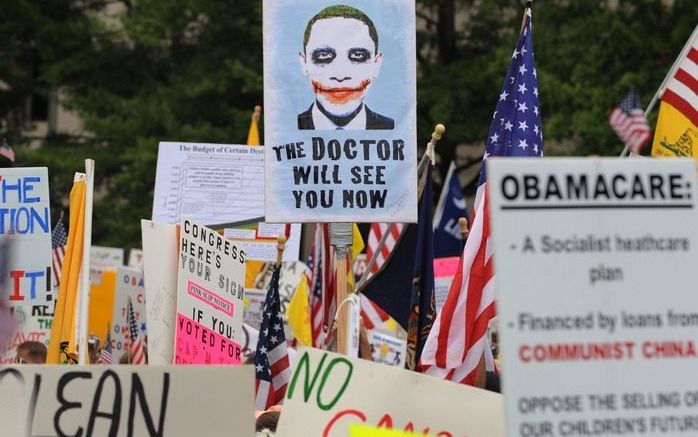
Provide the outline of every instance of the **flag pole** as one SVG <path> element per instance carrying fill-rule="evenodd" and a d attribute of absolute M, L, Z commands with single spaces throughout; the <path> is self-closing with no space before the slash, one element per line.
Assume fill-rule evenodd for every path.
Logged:
<path fill-rule="evenodd" d="M 437 124 L 434 129 L 431 135 L 431 139 L 427 145 L 427 148 L 418 165 L 418 174 L 428 161 L 433 166 L 435 163 L 435 146 L 442 137 L 445 131 L 445 126 L 442 124 Z M 377 246 L 367 264 L 366 268 L 359 281 L 356 285 L 356 289 L 359 289 L 365 282 L 367 280 L 371 270 L 376 261 L 378 255 L 382 250 L 388 237 L 395 226 L 395 223 L 390 223 L 388 229 L 383 234 Z"/>
<path fill-rule="evenodd" d="M 287 240 L 288 238 L 284 235 L 280 235 L 277 239 L 277 257 L 275 262 L 275 266 L 276 268 L 280 268 L 282 264 L 283 254 Z"/>
<path fill-rule="evenodd" d="M 658 100 L 662 97 L 668 82 L 675 74 L 678 69 L 681 60 L 686 57 L 687 54 L 691 47 L 691 43 L 698 35 L 698 25 L 696 25 L 691 35 L 685 44 L 682 50 L 673 63 L 671 68 L 665 77 L 660 86 L 656 91 L 653 97 L 644 112 L 644 117 L 647 118 L 648 114 L 652 111 Z M 630 146 L 626 143 L 620 157 L 624 157 L 629 155 Z"/>
<path fill-rule="evenodd" d="M 348 295 L 347 286 L 347 255 L 351 250 L 353 242 L 353 223 L 329 223 L 329 237 L 330 243 L 335 249 L 335 275 L 336 293 L 335 300 L 338 306 L 336 339 L 337 351 L 342 354 L 347 355 L 349 350 L 349 345 L 347 341 L 347 336 L 349 309 L 344 303 Z"/>
<path fill-rule="evenodd" d="M 461 236 L 462 242 L 461 251 L 463 251 L 465 246 L 466 241 L 469 233 L 469 226 L 468 219 L 465 217 L 461 217 L 458 222 L 459 224 L 459 231 Z"/>
<path fill-rule="evenodd" d="M 85 164 L 86 186 L 85 203 L 84 234 L 82 264 L 80 271 L 79 284 L 79 301 L 80 309 L 79 314 L 78 359 L 80 365 L 86 365 L 89 353 L 88 346 L 88 327 L 89 295 L 90 283 L 89 276 L 92 221 L 94 179 L 94 171 L 95 161 L 91 159 L 86 159 Z"/>

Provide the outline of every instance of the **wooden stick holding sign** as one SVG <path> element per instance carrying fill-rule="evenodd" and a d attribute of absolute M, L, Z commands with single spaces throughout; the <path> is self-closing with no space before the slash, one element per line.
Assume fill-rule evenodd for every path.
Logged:
<path fill-rule="evenodd" d="M 352 223 L 331 223 L 329 226 L 329 234 L 330 244 L 335 247 L 336 265 L 335 275 L 337 311 L 337 351 L 342 354 L 347 355 L 349 351 L 347 336 L 347 329 L 349 313 L 350 308 L 344 304 L 348 296 L 347 287 L 347 254 L 351 249 L 353 241 L 353 228 Z"/>
<path fill-rule="evenodd" d="M 286 235 L 280 235 L 277 239 L 277 258 L 275 264 L 276 268 L 281 268 L 283 256 L 283 252 L 284 252 L 287 240 L 288 239 Z"/>

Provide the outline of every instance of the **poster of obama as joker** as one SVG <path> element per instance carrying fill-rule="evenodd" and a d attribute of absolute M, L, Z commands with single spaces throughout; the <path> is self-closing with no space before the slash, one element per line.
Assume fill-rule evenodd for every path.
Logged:
<path fill-rule="evenodd" d="M 295 222 L 415 222 L 417 213 L 416 206 L 417 197 L 415 9 L 414 0 L 359 0 L 342 2 L 321 0 L 264 0 L 265 166 L 266 221 Z"/>

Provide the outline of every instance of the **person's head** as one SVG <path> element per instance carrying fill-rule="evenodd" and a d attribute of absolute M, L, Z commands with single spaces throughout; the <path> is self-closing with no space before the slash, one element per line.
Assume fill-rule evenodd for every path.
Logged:
<path fill-rule="evenodd" d="M 26 341 L 17 346 L 16 358 L 18 363 L 35 364 L 43 364 L 46 362 L 47 352 L 47 348 L 43 343 L 35 341 Z"/>
<path fill-rule="evenodd" d="M 259 432 L 267 430 L 275 434 L 278 423 L 280 414 L 278 411 L 267 411 L 262 414 L 256 419 L 256 431 Z"/>
<path fill-rule="evenodd" d="M 309 78 L 317 100 L 329 112 L 336 115 L 346 115 L 357 109 L 362 102 L 369 88 L 379 73 L 382 61 L 382 55 L 379 50 L 379 39 L 375 25 L 365 13 L 353 7 L 344 5 L 335 5 L 323 9 L 310 19 L 305 30 L 302 51 L 298 54 L 304 74 Z"/>

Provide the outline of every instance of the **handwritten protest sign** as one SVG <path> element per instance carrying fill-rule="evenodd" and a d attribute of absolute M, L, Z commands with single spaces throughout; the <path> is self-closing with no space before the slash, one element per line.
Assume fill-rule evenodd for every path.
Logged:
<path fill-rule="evenodd" d="M 143 269 L 143 251 L 140 249 L 133 248 L 129 250 L 128 267 L 136 268 L 139 269 Z"/>
<path fill-rule="evenodd" d="M 0 318 L 12 318 L 15 322 L 14 327 L 10 333 L 9 341 L 0 344 L 0 364 L 4 364 L 13 363 L 16 356 L 17 347 L 24 342 L 29 341 L 34 341 L 42 343 L 46 345 L 48 344 L 53 317 L 53 305 L 26 305 L 9 308 L 4 307 L 0 308 Z"/>
<path fill-rule="evenodd" d="M 246 254 L 239 247 L 216 232 L 202 225 L 184 218 L 180 227 L 181 237 L 179 260 L 175 355 L 175 364 L 235 364 L 240 362 L 243 339 L 242 325 Z"/>
<path fill-rule="evenodd" d="M 425 434 L 416 434 L 410 431 L 399 431 L 386 429 L 370 426 L 355 424 L 350 425 L 350 437 L 430 437 Z"/>
<path fill-rule="evenodd" d="M 415 7 L 414 0 L 347 0 L 340 5 L 328 1 L 306 0 L 264 0 L 264 64 L 266 172 L 266 220 L 273 222 L 348 222 L 415 222 L 417 218 L 417 201 Z"/>
<path fill-rule="evenodd" d="M 125 267 L 121 267 L 116 270 L 116 289 L 114 297 L 114 303 L 112 319 L 111 335 L 112 339 L 112 353 L 116 362 L 120 356 L 127 349 L 130 339 L 130 335 L 128 315 L 128 301 L 130 300 L 133 307 L 138 334 L 141 339 L 146 338 L 147 334 L 146 305 L 145 307 L 145 289 L 144 285 L 143 274 L 138 270 Z"/>
<path fill-rule="evenodd" d="M 681 160 L 556 159 L 534 160 L 489 160 L 487 169 L 493 234 L 504 386 L 509 436 L 626 435 L 646 435 L 697 436 L 698 379 L 696 373 L 698 331 L 696 297 L 698 278 L 698 216 L 695 161 L 689 159 Z"/>
<path fill-rule="evenodd" d="M 178 252 L 178 233 L 176 225 L 157 223 L 147 220 L 141 220 L 144 261 L 144 274 L 146 294 L 146 306 L 148 325 L 148 359 L 150 364 L 172 364 L 174 355 L 173 349 L 174 343 L 177 300 Z"/>
<path fill-rule="evenodd" d="M 117 436 L 254 436 L 254 372 L 251 366 L 226 367 L 120 366 L 19 366 L 0 368 L 0 420 L 3 436 L 54 436 L 58 435 Z M 206 402 L 201 402 L 203 390 Z"/>
<path fill-rule="evenodd" d="M 504 435 L 503 401 L 501 395 L 404 370 L 377 364 L 364 360 L 349 359 L 341 355 L 309 348 L 300 348 L 296 363 L 289 385 L 277 433 L 278 437 L 349 437 L 349 425 L 357 423 L 391 429 L 406 430 L 444 437 L 499 437 Z"/>
<path fill-rule="evenodd" d="M 92 245 L 90 249 L 90 265 L 91 269 L 100 270 L 124 266 L 124 248 L 97 246 Z"/>
<path fill-rule="evenodd" d="M 0 302 L 11 305 L 40 305 L 55 302 L 55 291 L 51 283 L 51 228 L 48 173 L 47 168 L 0 168 L 0 244 L 12 243 L 6 260 L 0 264 L 0 276 L 8 278 L 0 292 Z"/>
<path fill-rule="evenodd" d="M 162 223 L 179 224 L 183 216 L 207 225 L 217 225 L 264 217 L 264 169 L 263 165 L 264 147 L 258 146 L 207 144 L 171 142 L 161 142 L 159 146 L 153 206 L 153 221 Z"/>

